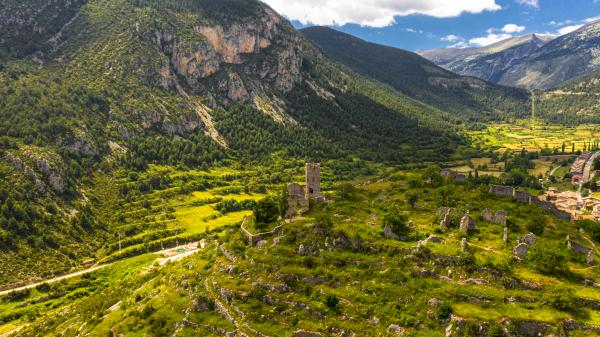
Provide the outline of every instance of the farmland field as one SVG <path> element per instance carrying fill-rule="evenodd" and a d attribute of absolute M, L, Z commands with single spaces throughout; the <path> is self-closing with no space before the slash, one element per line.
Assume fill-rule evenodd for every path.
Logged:
<path fill-rule="evenodd" d="M 483 130 L 469 133 L 473 140 L 475 145 L 485 149 L 491 149 L 503 152 L 507 150 L 518 151 L 524 149 L 528 151 L 540 151 L 545 149 L 562 151 L 563 142 L 565 146 L 565 152 L 570 153 L 574 147 L 575 151 L 579 151 L 583 150 L 585 145 L 600 140 L 600 126 L 596 125 L 582 125 L 575 127 L 567 127 L 555 125 L 550 125 L 535 121 L 520 121 L 514 124 L 492 124 Z"/>

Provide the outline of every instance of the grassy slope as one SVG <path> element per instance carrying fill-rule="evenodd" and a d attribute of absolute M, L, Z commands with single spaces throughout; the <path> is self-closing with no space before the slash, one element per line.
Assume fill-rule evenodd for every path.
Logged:
<path fill-rule="evenodd" d="M 300 328 L 329 333 L 335 329 L 367 335 L 387 335 L 388 324 L 399 324 L 412 336 L 443 336 L 447 322 L 434 317 L 442 310 L 429 302 L 433 297 L 450 306 L 455 315 L 476 321 L 498 322 L 504 317 L 513 322 L 526 321 L 546 322 L 555 326 L 565 319 L 574 318 L 581 323 L 599 325 L 599 312 L 583 304 L 576 312 L 556 310 L 546 302 L 567 287 L 577 297 L 589 300 L 600 300 L 593 288 L 581 284 L 582 279 L 598 279 L 598 267 L 588 267 L 573 257 L 568 262 L 569 276 L 548 275 L 538 272 L 530 261 L 516 262 L 510 258 L 514 241 L 526 233 L 526 226 L 531 219 L 547 222 L 545 232 L 539 240 L 559 244 L 562 250 L 567 249 L 562 243 L 565 234 L 582 236 L 574 225 L 552 218 L 536 207 L 517 204 L 513 200 L 489 197 L 482 188 L 455 186 L 455 208 L 470 209 L 477 220 L 477 231 L 470 235 L 468 253 L 460 253 L 460 237 L 455 229 L 439 231 L 436 217 L 431 210 L 436 208 L 436 188 L 413 186 L 420 176 L 410 173 L 397 173 L 378 183 L 361 184 L 355 198 L 320 206 L 302 219 L 286 225 L 280 245 L 261 248 L 249 248 L 235 227 L 219 237 L 219 241 L 239 259 L 235 262 L 228 261 L 215 246 L 210 246 L 198 255 L 166 267 L 134 276 L 123 288 L 124 297 L 102 300 L 105 289 L 94 292 L 85 304 L 74 301 L 73 307 L 51 314 L 52 320 L 43 317 L 22 334 L 29 335 L 34 331 L 50 334 L 70 327 L 66 335 L 70 335 L 86 322 L 83 330 L 102 337 L 111 330 L 128 335 L 170 336 L 189 308 L 188 320 L 199 325 L 184 327 L 179 334 L 186 336 L 201 333 L 212 336 L 218 327 L 230 332 L 236 329 L 213 309 L 210 303 L 221 302 L 241 327 L 244 323 L 266 335 L 286 335 Z M 414 251 L 415 242 L 401 242 L 383 239 L 379 222 L 374 216 L 394 202 L 412 219 L 419 237 L 435 232 L 446 240 L 443 244 L 429 244 L 425 249 Z M 502 245 L 502 227 L 482 221 L 478 215 L 486 207 L 507 210 L 512 224 L 509 246 Z M 414 209 L 404 203 L 408 193 L 418 193 L 420 198 Z M 315 218 L 324 216 L 333 220 L 333 228 L 322 227 Z M 325 305 L 327 295 L 334 295 L 340 302 L 334 307 Z M 304 281 L 305 277 L 322 278 L 321 284 L 312 285 Z M 297 255 L 300 243 L 308 249 L 308 256 Z M 119 301 L 121 306 L 113 312 L 106 309 Z M 578 331 L 577 336 L 592 336 L 593 332 Z M 110 277 L 112 272 L 108 270 L 97 278 Z M 100 313 L 101 319 L 90 319 L 94 312 Z M 479 285 L 471 283 L 469 279 L 481 280 Z M 72 315 L 87 307 L 85 314 Z M 541 290 L 532 290 L 531 284 L 539 286 Z M 17 321 L 10 324 L 18 326 L 23 323 Z M 95 303 L 96 310 L 88 309 Z M 506 303 L 510 297 L 515 303 Z"/>

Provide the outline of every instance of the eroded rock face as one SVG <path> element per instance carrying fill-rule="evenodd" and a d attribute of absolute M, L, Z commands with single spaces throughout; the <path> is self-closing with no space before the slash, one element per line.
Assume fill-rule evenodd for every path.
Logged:
<path fill-rule="evenodd" d="M 217 104 L 223 101 L 249 102 L 257 90 L 264 90 L 265 81 L 284 93 L 291 91 L 298 82 L 302 81 L 301 70 L 302 61 L 300 35 L 295 32 L 289 23 L 265 5 L 262 9 L 262 15 L 251 21 L 217 23 L 209 25 L 200 23 L 194 27 L 198 39 L 184 38 L 168 32 L 154 31 L 146 35 L 167 57 L 165 62 L 158 70 L 158 83 L 165 88 L 176 87 L 178 79 L 183 79 L 187 85 L 204 96 L 213 96 Z M 249 80 L 259 78 L 260 82 Z"/>
<path fill-rule="evenodd" d="M 235 24 L 229 27 L 217 26 L 196 26 L 196 31 L 204 36 L 217 53 L 223 57 L 224 62 L 234 64 L 238 64 L 242 63 L 242 59 L 241 54 L 245 54 L 254 53 L 271 45 L 272 31 L 274 24 L 279 22 L 277 17 L 267 16 L 263 26 L 255 25 L 247 25 Z"/>

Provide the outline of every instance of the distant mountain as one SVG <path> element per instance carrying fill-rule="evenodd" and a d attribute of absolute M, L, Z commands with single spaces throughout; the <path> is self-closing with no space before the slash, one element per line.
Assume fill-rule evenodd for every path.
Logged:
<path fill-rule="evenodd" d="M 406 95 L 473 121 L 496 119 L 511 116 L 515 117 L 527 109 L 529 96 L 525 91 L 491 84 L 476 78 L 461 76 L 444 69 L 414 53 L 395 48 L 367 42 L 356 37 L 325 27 L 313 27 L 300 30 L 304 35 L 323 50 L 326 55 L 344 64 L 357 72 L 385 83 Z"/>
<path fill-rule="evenodd" d="M 587 75 L 600 70 L 600 22 L 593 22 L 576 31 L 554 39 L 506 71 L 499 82 L 506 84 L 532 88 L 540 88 L 544 89 L 556 87 L 574 78 Z"/>
<path fill-rule="evenodd" d="M 506 71 L 526 58 L 549 42 L 552 38 L 545 36 L 541 37 L 534 34 L 509 39 L 481 48 L 468 48 L 462 49 L 456 48 L 438 49 L 416 52 L 442 67 L 463 75 L 474 76 L 490 82 L 510 85 L 514 85 L 511 83 L 503 83 L 501 80 Z"/>
<path fill-rule="evenodd" d="M 548 37 L 536 35 L 529 35 L 510 39 L 482 48 L 457 49 L 453 48 L 417 52 L 440 66 L 463 75 L 475 76 L 485 80 L 504 85 L 533 89 L 547 89 L 555 87 L 574 78 L 600 70 L 600 22 L 595 22 L 587 25 L 574 32 L 552 39 Z"/>

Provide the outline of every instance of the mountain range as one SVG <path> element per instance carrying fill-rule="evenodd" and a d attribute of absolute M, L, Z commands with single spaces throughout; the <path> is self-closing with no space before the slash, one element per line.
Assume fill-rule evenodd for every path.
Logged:
<path fill-rule="evenodd" d="M 575 31 L 565 35 L 556 37 L 537 35 L 533 34 L 509 39 L 481 48 L 453 48 L 419 51 L 418 53 L 440 66 L 462 75 L 478 77 L 491 82 L 504 85 L 529 89 L 548 89 L 556 87 L 574 78 L 592 73 L 600 69 L 598 61 L 598 48 L 600 48 L 600 22 L 592 22 Z"/>

